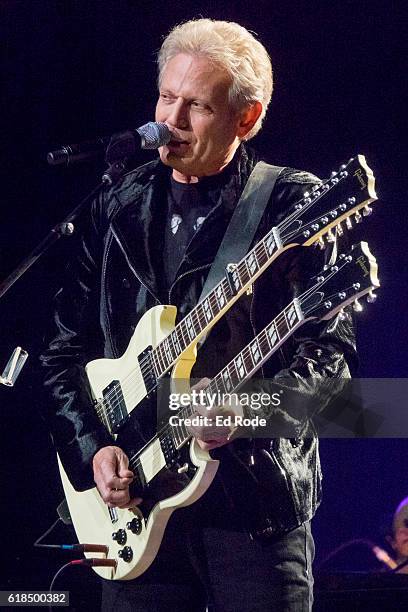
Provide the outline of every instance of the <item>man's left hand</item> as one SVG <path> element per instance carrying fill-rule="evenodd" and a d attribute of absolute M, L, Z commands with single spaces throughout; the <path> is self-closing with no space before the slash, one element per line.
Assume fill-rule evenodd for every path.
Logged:
<path fill-rule="evenodd" d="M 199 445 L 203 450 L 207 451 L 230 443 L 231 439 L 236 427 L 222 424 L 216 424 L 216 416 L 222 416 L 224 418 L 231 416 L 233 423 L 236 415 L 243 416 L 243 411 L 242 406 L 237 402 L 231 402 L 225 405 L 210 408 L 201 404 L 195 404 L 193 417 L 198 416 L 203 417 L 203 424 L 194 426 L 192 425 L 187 428 L 190 433 L 196 438 Z M 199 391 L 206 388 L 210 382 L 209 378 L 204 378 L 191 388 L 194 390 Z"/>

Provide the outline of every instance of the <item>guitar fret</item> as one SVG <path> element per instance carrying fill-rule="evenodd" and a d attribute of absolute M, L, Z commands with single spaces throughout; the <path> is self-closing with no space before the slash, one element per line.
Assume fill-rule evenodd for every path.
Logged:
<path fill-rule="evenodd" d="M 236 293 L 237 292 L 241 289 L 243 283 L 241 282 L 241 278 L 240 273 L 238 269 L 238 267 L 235 267 L 230 276 L 233 285 Z"/>
<path fill-rule="evenodd" d="M 181 354 L 182 350 L 177 328 L 175 328 L 171 334 L 172 341 L 174 349 L 175 355 L 177 357 Z"/>
<path fill-rule="evenodd" d="M 280 318 L 275 324 L 280 339 L 281 339 L 287 334 L 289 330 L 285 319 L 284 318 Z"/>
<path fill-rule="evenodd" d="M 211 299 L 207 298 L 200 304 L 202 304 L 202 308 L 206 322 L 210 322 L 212 320 L 213 316 L 213 312 L 211 307 L 210 300 Z"/>
<path fill-rule="evenodd" d="M 269 353 L 271 347 L 270 346 L 267 334 L 265 332 L 261 332 L 258 337 L 258 342 L 262 356 L 262 358 L 266 358 Z"/>
<path fill-rule="evenodd" d="M 163 356 L 161 350 L 160 343 L 154 350 L 154 351 L 157 358 L 158 370 L 158 376 L 160 376 L 166 369 L 164 363 Z"/>
<path fill-rule="evenodd" d="M 269 257 L 264 245 L 261 241 L 255 248 L 258 266 L 260 268 L 268 261 Z"/>
<path fill-rule="evenodd" d="M 199 304 L 191 311 L 190 316 L 191 316 L 194 330 L 196 336 L 202 331 L 203 327 L 201 319 L 201 315 L 200 311 L 201 305 Z"/>
<path fill-rule="evenodd" d="M 250 277 L 252 278 L 255 274 L 259 268 L 259 267 L 255 250 L 254 249 L 246 259 L 247 270 L 248 269 L 249 269 Z"/>
<path fill-rule="evenodd" d="M 285 316 L 288 323 L 289 328 L 291 328 L 296 324 L 298 320 L 298 316 L 294 305 L 292 304 L 286 309 L 285 310 Z"/>
<path fill-rule="evenodd" d="M 218 312 L 221 311 L 224 306 L 226 302 L 226 297 L 223 290 L 223 283 L 220 283 L 215 289 L 215 297 L 217 302 L 218 308 Z"/>
<path fill-rule="evenodd" d="M 268 328 L 267 327 L 266 333 L 270 346 L 272 349 L 279 340 L 279 335 L 274 321 Z"/>
<path fill-rule="evenodd" d="M 187 330 L 187 334 L 191 342 L 195 339 L 196 333 L 195 335 L 194 325 L 192 317 L 192 313 L 191 313 L 185 318 Z"/>
<path fill-rule="evenodd" d="M 161 344 L 162 344 L 165 357 L 167 360 L 169 366 L 174 360 L 173 354 L 170 345 L 170 336 L 164 339 Z"/>
<path fill-rule="evenodd" d="M 245 264 L 245 268 L 242 272 L 243 283 L 241 284 L 246 285 L 252 278 L 252 274 L 251 276 L 250 270 L 248 266 L 248 259 L 246 258 L 244 262 Z"/>
<path fill-rule="evenodd" d="M 231 299 L 233 296 L 230 285 L 229 285 L 228 281 L 224 280 L 222 280 L 221 283 L 222 288 L 222 292 L 225 297 L 225 298 L 227 301 Z M 237 291 L 238 291 L 239 287 L 236 287 Z"/>
<path fill-rule="evenodd" d="M 165 367 L 164 366 L 164 370 L 167 370 L 170 365 L 171 361 L 170 362 L 168 361 L 165 349 L 165 345 L 166 339 L 165 339 L 158 345 L 160 350 L 161 357 Z"/>
<path fill-rule="evenodd" d="M 229 368 L 228 366 L 222 370 L 222 375 L 223 385 L 225 389 L 226 392 L 230 392 L 232 388 L 232 383 Z"/>
<path fill-rule="evenodd" d="M 232 384 L 232 390 L 234 390 L 238 385 L 241 379 L 240 380 L 235 362 L 235 360 L 233 360 L 229 365 L 228 367 L 230 375 L 230 379 Z"/>
<path fill-rule="evenodd" d="M 260 361 L 262 357 L 259 345 L 257 339 L 255 339 L 250 345 L 250 349 L 252 358 L 254 365 L 255 365 Z"/>
<path fill-rule="evenodd" d="M 212 396 L 216 396 L 219 391 L 217 384 L 217 380 L 216 380 L 220 375 L 220 373 L 219 373 L 211 380 L 212 381 L 208 384 L 207 389 Z"/>
<path fill-rule="evenodd" d="M 248 372 L 247 372 L 242 352 L 241 352 L 234 361 L 235 365 L 235 367 L 239 381 L 243 380 L 246 376 Z"/>
<path fill-rule="evenodd" d="M 272 232 L 270 232 L 264 239 L 262 242 L 262 246 L 263 245 L 268 256 L 271 256 L 274 251 L 275 247 L 275 241 Z"/>
<path fill-rule="evenodd" d="M 181 438 L 179 430 L 179 425 L 177 421 L 173 426 L 173 435 L 176 447 L 180 446 Z"/>
<path fill-rule="evenodd" d="M 245 368 L 248 374 L 253 370 L 254 366 L 251 353 L 249 350 L 247 350 L 243 352 L 243 356 Z"/>

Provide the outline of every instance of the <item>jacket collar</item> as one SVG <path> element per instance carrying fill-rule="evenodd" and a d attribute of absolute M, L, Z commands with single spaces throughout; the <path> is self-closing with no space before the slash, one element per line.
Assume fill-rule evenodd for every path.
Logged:
<path fill-rule="evenodd" d="M 162 253 L 167 210 L 166 190 L 172 169 L 162 164 L 160 160 L 155 160 L 126 175 L 113 194 L 120 207 L 111 220 L 113 233 L 131 268 L 138 278 L 159 301 L 167 301 L 167 292 L 162 285 Z M 178 271 L 177 278 L 199 267 L 211 265 L 239 197 L 255 162 L 241 144 L 230 164 L 221 174 L 205 178 L 207 193 L 215 205 L 189 244 Z"/>

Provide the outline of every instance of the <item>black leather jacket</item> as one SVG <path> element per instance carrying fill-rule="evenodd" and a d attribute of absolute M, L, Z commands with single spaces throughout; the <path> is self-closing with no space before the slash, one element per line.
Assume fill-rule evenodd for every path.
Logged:
<path fill-rule="evenodd" d="M 63 287 L 57 292 L 55 318 L 56 334 L 41 359 L 46 371 L 45 387 L 51 397 L 46 404 L 45 412 L 57 450 L 75 487 L 80 490 L 93 486 L 92 457 L 98 449 L 113 442 L 95 415 L 84 370 L 86 362 L 102 356 L 117 357 L 123 353 L 140 318 L 148 309 L 160 303 L 177 304 L 180 319 L 196 304 L 207 274 L 241 192 L 257 159 L 255 154 L 241 146 L 234 159 L 219 177 L 206 179 L 209 197 L 214 200 L 214 207 L 191 241 L 170 290 L 163 285 L 162 258 L 166 200 L 165 193 L 170 170 L 157 160 L 132 171 L 116 186 L 95 200 L 78 241 L 78 253 L 69 265 Z M 241 506 L 253 532 L 271 534 L 292 528 L 311 518 L 321 498 L 321 476 L 316 436 L 308 419 L 309 412 L 324 407 L 328 400 L 319 393 L 319 382 L 325 378 L 341 379 L 347 377 L 356 352 L 350 316 L 345 320 L 304 325 L 264 366 L 263 376 L 280 380 L 284 388 L 297 388 L 303 400 L 274 413 L 290 430 L 291 436 L 269 440 L 238 440 L 217 451 L 222 460 L 218 478 L 232 503 L 251 497 L 250 506 Z M 290 302 L 301 277 L 311 276 L 321 264 L 317 249 L 298 247 L 280 256 L 256 283 L 252 295 L 242 297 L 214 328 L 200 352 L 193 374 L 197 377 L 214 375 L 257 333 Z M 257 233 L 256 242 L 284 218 L 288 209 L 317 178 L 307 173 L 285 169 L 279 177 Z M 248 486 L 255 486 L 250 495 Z"/>

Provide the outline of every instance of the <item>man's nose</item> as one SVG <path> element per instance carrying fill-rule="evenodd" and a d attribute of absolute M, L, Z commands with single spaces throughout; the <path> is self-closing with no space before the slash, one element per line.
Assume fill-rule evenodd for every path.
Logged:
<path fill-rule="evenodd" d="M 188 107 L 183 100 L 177 100 L 172 106 L 171 111 L 167 118 L 166 122 L 172 127 L 176 128 L 185 129 L 189 126 Z"/>

